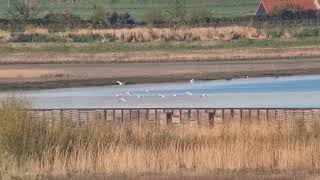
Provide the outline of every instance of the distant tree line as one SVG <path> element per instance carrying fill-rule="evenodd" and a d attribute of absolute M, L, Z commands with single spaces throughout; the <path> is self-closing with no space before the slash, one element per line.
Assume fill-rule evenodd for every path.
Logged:
<path fill-rule="evenodd" d="M 210 9 L 203 8 L 201 9 L 195 9 L 190 12 L 186 12 L 186 5 L 185 0 L 172 0 L 165 11 L 158 8 L 151 8 L 149 12 L 145 15 L 145 21 L 141 22 L 136 21 L 128 12 L 118 12 L 96 6 L 93 7 L 94 11 L 90 18 L 81 18 L 80 16 L 67 12 L 60 13 L 54 12 L 44 14 L 43 10 L 40 6 L 38 0 L 12 0 L 12 4 L 8 10 L 6 19 L 0 19 L 0 26 L 2 29 L 21 30 L 28 25 L 46 27 L 54 31 L 60 31 L 69 28 L 86 28 L 91 27 L 95 28 L 126 27 L 130 27 L 149 24 L 160 27 L 173 27 L 186 25 L 189 26 L 214 26 L 237 25 L 249 25 L 253 26 L 270 25 L 274 24 L 279 25 L 289 23 L 302 24 L 306 22 L 314 22 L 319 23 L 320 19 L 320 13 L 316 12 L 312 14 L 304 12 L 295 7 L 284 7 L 273 10 L 275 11 L 271 15 L 263 16 L 249 15 L 245 16 L 225 17 L 216 17 L 211 13 Z"/>

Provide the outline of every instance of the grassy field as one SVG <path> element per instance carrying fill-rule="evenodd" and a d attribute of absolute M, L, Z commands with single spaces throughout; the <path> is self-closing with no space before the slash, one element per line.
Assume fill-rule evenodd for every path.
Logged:
<path fill-rule="evenodd" d="M 141 20 L 145 19 L 145 14 L 151 11 L 155 8 L 159 8 L 163 11 L 167 10 L 169 0 L 85 0 L 79 1 L 82 3 L 70 3 L 69 0 L 66 0 L 66 3 L 58 3 L 57 4 L 58 0 L 41 0 L 41 6 L 47 11 L 54 11 L 58 12 L 69 11 L 84 17 L 88 17 L 92 14 L 94 5 L 112 9 L 118 11 L 126 11 L 133 15 L 137 20 Z M 252 14 L 256 11 L 259 1 L 260 0 L 186 0 L 186 5 L 189 12 L 190 12 L 194 9 L 206 8 L 210 10 L 215 16 L 226 16 Z M 0 0 L 0 17 L 3 17 L 8 5 L 8 0 Z"/>
<path fill-rule="evenodd" d="M 0 43 L 0 54 L 17 53 L 55 53 L 59 52 L 64 53 L 116 53 L 139 52 L 178 52 L 195 51 L 218 50 L 224 50 L 222 49 L 230 50 L 234 49 L 239 50 L 262 49 L 270 49 L 303 48 L 319 48 L 320 38 L 308 38 L 304 39 L 296 39 L 288 40 L 284 39 L 272 40 L 237 40 L 222 42 L 145 42 L 137 43 L 115 42 L 109 43 L 111 42 L 75 43 L 53 42 L 45 43 Z"/>
<path fill-rule="evenodd" d="M 114 126 L 92 122 L 80 129 L 73 128 L 68 120 L 61 121 L 51 125 L 44 121 L 35 121 L 30 114 L 21 110 L 30 106 L 24 102 L 11 97 L 1 103 L 0 120 L 0 172 L 2 179 L 17 178 L 39 179 L 46 177 L 69 177 L 73 175 L 84 176 L 95 175 L 136 177 L 145 174 L 176 175 L 209 176 L 234 174 L 238 173 L 268 175 L 273 174 L 310 175 L 319 173 L 320 161 L 320 136 L 319 132 L 320 124 L 318 120 L 308 123 L 302 121 L 276 121 L 243 123 L 235 122 L 209 128 L 205 127 L 158 127 L 147 125 Z"/>

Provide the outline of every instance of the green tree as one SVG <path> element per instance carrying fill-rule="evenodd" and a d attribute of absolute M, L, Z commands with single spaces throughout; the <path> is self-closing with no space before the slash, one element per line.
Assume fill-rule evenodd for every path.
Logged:
<path fill-rule="evenodd" d="M 164 19 L 163 14 L 160 8 L 151 8 L 153 9 L 149 9 L 151 10 L 145 14 L 145 21 L 146 19 L 147 23 L 152 24 L 160 24 L 164 22 L 165 22 L 165 17 Z"/>
<path fill-rule="evenodd" d="M 168 18 L 168 22 L 175 25 L 184 24 L 186 20 L 187 11 L 186 10 L 185 0 L 172 0 L 170 4 L 169 5 L 169 9 L 167 10 Z"/>
<path fill-rule="evenodd" d="M 7 12 L 7 16 L 10 18 L 15 19 L 31 19 L 39 17 L 40 13 L 41 15 L 42 9 L 40 8 L 39 1 L 37 0 L 13 0 L 12 5 L 8 10 Z"/>
<path fill-rule="evenodd" d="M 94 6 L 94 11 L 91 18 L 93 21 L 98 22 L 101 24 L 107 24 L 108 22 L 109 17 L 110 19 L 111 13 L 107 11 L 107 10 L 103 8 L 98 6 Z"/>
<path fill-rule="evenodd" d="M 210 10 L 206 8 L 196 8 L 198 9 L 194 9 L 191 13 L 189 17 L 188 21 L 192 23 L 209 23 L 211 18 L 212 18 L 212 14 Z"/>

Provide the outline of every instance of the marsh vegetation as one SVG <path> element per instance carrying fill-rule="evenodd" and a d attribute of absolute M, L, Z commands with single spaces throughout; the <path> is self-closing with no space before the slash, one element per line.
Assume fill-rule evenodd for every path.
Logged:
<path fill-rule="evenodd" d="M 197 175 L 223 174 L 229 172 L 238 172 L 291 173 L 295 174 L 304 173 L 319 173 L 320 161 L 320 122 L 316 120 L 312 122 L 296 121 L 274 121 L 262 122 L 254 121 L 241 123 L 237 122 L 210 127 L 190 127 L 186 126 L 174 127 L 158 127 L 146 124 L 133 124 L 120 126 L 91 122 L 81 128 L 74 128 L 69 120 L 57 122 L 37 121 L 24 109 L 30 107 L 25 102 L 15 98 L 9 98 L 1 103 L 0 124 L 0 173 L 3 178 L 24 177 L 33 178 L 40 177 L 91 174 L 119 175 L 134 176 L 147 173 L 171 174 L 176 175 L 190 174 Z"/>

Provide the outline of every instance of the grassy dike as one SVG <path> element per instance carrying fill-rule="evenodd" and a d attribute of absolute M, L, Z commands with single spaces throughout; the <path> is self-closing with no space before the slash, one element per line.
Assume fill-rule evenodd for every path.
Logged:
<path fill-rule="evenodd" d="M 140 177 L 144 175 L 173 177 L 186 176 L 199 177 L 203 176 L 207 177 L 224 176 L 232 175 L 236 177 L 243 175 L 256 176 L 271 175 L 288 175 L 292 177 L 299 177 L 318 176 L 320 164 L 320 124 L 318 120 L 307 123 L 302 121 L 291 122 L 293 121 L 245 122 L 241 123 L 233 122 L 228 124 L 218 125 L 212 128 L 204 127 L 157 127 L 150 125 L 114 125 L 91 122 L 81 129 L 73 128 L 71 122 L 67 120 L 51 124 L 47 122 L 33 119 L 31 115 L 21 109 L 29 107 L 25 102 L 15 98 L 9 98 L 1 103 L 0 120 L 0 172 L 2 179 L 18 178 L 25 179 L 88 177 Z"/>
<path fill-rule="evenodd" d="M 193 42 L 174 41 L 164 42 L 137 42 L 133 43 L 127 42 L 92 42 L 88 43 L 84 42 L 83 43 L 69 42 L 34 42 L 2 43 L 0 45 L 0 54 L 19 53 L 94 53 L 115 53 L 138 52 L 151 52 L 153 51 L 162 52 L 160 51 L 169 52 L 200 51 L 201 50 L 224 50 L 235 49 L 239 50 L 262 49 L 276 49 L 299 48 L 303 49 L 306 48 L 320 48 L 320 38 L 316 37 L 310 38 L 281 39 L 259 40 L 253 40 L 245 39 L 226 41 Z"/>

